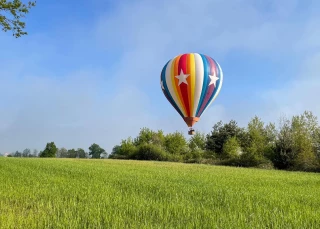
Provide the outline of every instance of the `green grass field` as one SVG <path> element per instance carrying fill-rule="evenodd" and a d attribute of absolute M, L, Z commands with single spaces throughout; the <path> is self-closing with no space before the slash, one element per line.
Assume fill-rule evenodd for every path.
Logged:
<path fill-rule="evenodd" d="M 0 228 L 73 228 L 254 228 L 320 228 L 320 174 L 250 169 L 216 166 L 174 163 L 134 161 L 77 159 L 51 159 L 5 158 L 1 157 L 0 162 Z"/>

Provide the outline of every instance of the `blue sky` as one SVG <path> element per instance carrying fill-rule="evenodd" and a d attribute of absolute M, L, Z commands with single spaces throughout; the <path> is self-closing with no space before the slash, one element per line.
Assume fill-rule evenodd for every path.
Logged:
<path fill-rule="evenodd" d="M 160 89 L 159 80 L 161 69 L 168 60 L 181 53 L 196 52 L 207 54 L 219 62 L 224 72 L 224 83 L 218 98 L 202 116 L 200 122 L 195 125 L 196 130 L 208 133 L 216 121 L 235 119 L 242 127 L 256 114 L 266 121 L 277 121 L 281 114 L 292 115 L 309 110 L 320 116 L 320 108 L 317 101 L 320 94 L 320 26 L 320 2 L 315 0 L 204 0 L 192 1 L 188 0 L 140 1 L 109 1 L 95 0 L 89 1 L 39 1 L 27 16 L 26 21 L 29 35 L 16 39 L 9 32 L 0 34 L 0 94 L 3 99 L 0 103 L 0 152 L 10 152 L 27 148 L 42 150 L 47 142 L 54 141 L 58 147 L 75 148 L 81 147 L 87 149 L 94 141 L 109 151 L 124 138 L 137 135 L 140 128 L 145 126 L 155 129 L 163 129 L 166 133 L 178 130 L 187 133 L 187 126 L 165 98 Z"/>

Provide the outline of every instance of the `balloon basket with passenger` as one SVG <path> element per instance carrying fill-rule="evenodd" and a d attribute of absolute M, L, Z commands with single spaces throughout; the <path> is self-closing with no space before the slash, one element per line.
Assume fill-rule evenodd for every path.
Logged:
<path fill-rule="evenodd" d="M 192 128 L 190 128 L 188 132 L 189 135 L 194 135 L 195 134 L 195 130 Z"/>

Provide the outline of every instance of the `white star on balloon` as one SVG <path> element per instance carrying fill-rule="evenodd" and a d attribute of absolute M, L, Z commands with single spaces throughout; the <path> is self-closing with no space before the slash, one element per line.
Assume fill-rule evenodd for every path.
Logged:
<path fill-rule="evenodd" d="M 178 79 L 179 79 L 178 87 L 179 85 L 180 87 L 181 82 L 182 83 L 188 84 L 186 78 L 187 80 L 187 77 L 191 74 L 184 74 L 183 70 L 181 68 L 180 75 L 176 76 L 174 76 Z"/>
<path fill-rule="evenodd" d="M 163 85 L 163 81 L 161 79 L 160 85 L 161 83 L 161 88 L 164 90 L 165 89 Z"/>
<path fill-rule="evenodd" d="M 213 75 L 209 75 L 210 79 L 210 82 L 208 86 L 212 85 L 213 83 L 216 88 L 216 81 L 220 78 L 217 77 L 215 73 Z"/>

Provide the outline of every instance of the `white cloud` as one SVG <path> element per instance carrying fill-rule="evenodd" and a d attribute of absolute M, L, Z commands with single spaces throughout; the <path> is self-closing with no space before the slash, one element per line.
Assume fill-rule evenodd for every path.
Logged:
<path fill-rule="evenodd" d="M 264 101 L 264 114 L 261 115 L 264 116 L 264 119 L 273 120 L 283 114 L 289 116 L 302 114 L 306 110 L 312 111 L 316 115 L 320 118 L 320 108 L 318 100 L 320 97 L 320 53 L 318 53 L 305 60 L 298 69 L 295 77 L 290 81 L 283 84 L 280 88 L 267 90 L 263 95 Z"/>
<path fill-rule="evenodd" d="M 97 93 L 98 84 L 103 81 L 98 77 L 92 80 L 93 71 L 90 72 L 78 72 L 74 75 L 68 76 L 63 80 L 35 77 L 27 77 L 18 82 L 9 78 L 3 81 L 7 86 L 14 82 L 16 85 L 8 87 L 12 89 L 5 91 L 1 90 L 1 94 L 8 99 L 8 103 L 2 105 L 2 109 L 8 111 L 1 113 L 0 118 L 1 122 L 0 143 L 3 147 L 2 150 L 7 151 L 17 149 L 21 150 L 26 147 L 42 149 L 47 142 L 54 141 L 60 147 L 82 147 L 86 149 L 95 142 L 109 150 L 115 143 L 133 133 L 137 134 L 140 128 L 146 123 L 153 122 L 146 111 L 149 100 L 148 97 L 134 87 L 127 87 L 101 95 Z M 20 91 L 13 91 L 15 86 Z"/>

